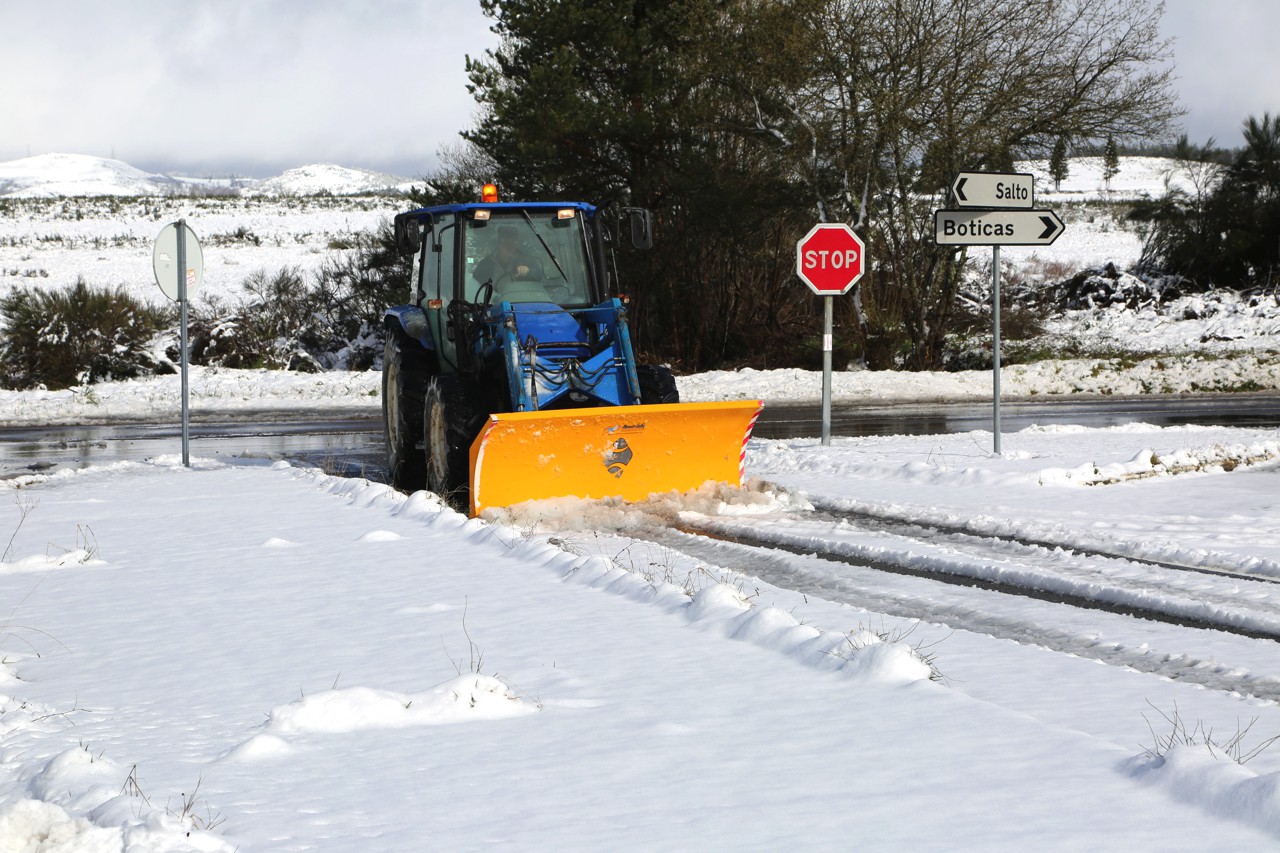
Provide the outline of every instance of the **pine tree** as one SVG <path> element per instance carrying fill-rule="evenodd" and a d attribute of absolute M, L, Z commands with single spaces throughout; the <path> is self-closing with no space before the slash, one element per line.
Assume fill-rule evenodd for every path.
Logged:
<path fill-rule="evenodd" d="M 1067 141 L 1065 136 L 1059 136 L 1054 146 L 1049 163 L 1050 174 L 1054 181 L 1055 191 L 1060 191 L 1062 181 L 1067 177 L 1069 172 L 1067 158 Z"/>
<path fill-rule="evenodd" d="M 1111 182 L 1115 175 L 1120 171 L 1118 151 L 1113 137 L 1108 135 L 1103 157 L 1103 175 L 1106 188 L 1109 192 L 1111 188 Z"/>

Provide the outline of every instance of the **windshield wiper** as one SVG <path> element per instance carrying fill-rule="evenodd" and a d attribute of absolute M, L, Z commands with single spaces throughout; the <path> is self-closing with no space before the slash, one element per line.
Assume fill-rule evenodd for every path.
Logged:
<path fill-rule="evenodd" d="M 526 210 L 520 210 L 521 214 L 546 252 L 548 256 L 553 262 L 556 268 L 564 281 L 568 282 L 568 278 L 555 255 L 537 229 L 534 223 Z"/>

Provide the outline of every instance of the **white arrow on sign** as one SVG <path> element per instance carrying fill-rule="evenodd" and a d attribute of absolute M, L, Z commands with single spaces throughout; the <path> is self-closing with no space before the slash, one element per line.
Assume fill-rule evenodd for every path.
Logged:
<path fill-rule="evenodd" d="M 1034 206 L 1034 176 L 1026 173 L 968 172 L 959 172 L 951 188 L 958 208 L 1002 208 L 1029 209 Z"/>
<path fill-rule="evenodd" d="M 1063 221 L 1051 210 L 953 210 L 935 209 L 935 241 L 941 245 L 1025 245 L 1030 246 L 1051 244 L 1066 230 Z"/>

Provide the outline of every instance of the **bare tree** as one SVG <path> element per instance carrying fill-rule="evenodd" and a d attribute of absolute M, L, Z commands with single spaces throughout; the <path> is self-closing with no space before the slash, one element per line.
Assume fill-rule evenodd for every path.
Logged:
<path fill-rule="evenodd" d="M 874 353 L 878 342 L 914 368 L 937 367 L 958 285 L 963 252 L 933 245 L 930 210 L 944 205 L 946 188 L 959 169 L 1009 169 L 1017 156 L 1046 155 L 1059 137 L 1085 140 L 1158 135 L 1180 114 L 1171 85 L 1170 46 L 1157 29 L 1164 4 L 1129 0 L 798 0 L 787 7 L 804 19 L 813 49 L 800 86 L 759 99 L 781 106 L 763 121 L 790 143 L 785 149 L 806 186 L 819 219 L 845 221 L 864 232 L 872 269 L 865 280 L 864 345 Z"/>

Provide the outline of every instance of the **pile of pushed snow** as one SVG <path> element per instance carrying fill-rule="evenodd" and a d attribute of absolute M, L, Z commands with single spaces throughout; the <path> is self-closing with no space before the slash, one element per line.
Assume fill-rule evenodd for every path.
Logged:
<path fill-rule="evenodd" d="M 193 365 L 189 366 L 189 400 L 192 411 L 236 413 L 264 411 L 377 410 L 380 405 L 381 372 L 340 371 L 312 374 L 260 369 L 243 370 Z M 62 422 L 88 423 L 162 415 L 172 416 L 181 404 L 181 376 L 173 374 L 57 390 L 0 391 L 0 425 Z"/>
<path fill-rule="evenodd" d="M 170 194 L 179 187 L 179 182 L 165 176 L 145 172 L 118 160 L 83 155 L 52 153 L 0 163 L 0 196 L 24 197 L 101 196 L 141 196 Z"/>
<path fill-rule="evenodd" d="M 353 169 L 331 164 L 316 164 L 288 170 L 276 177 L 264 181 L 255 188 L 254 193 L 271 196 L 310 195 L 325 193 L 333 195 L 352 195 L 392 191 L 403 191 L 412 184 L 405 179 L 386 174 L 363 169 Z"/>
<path fill-rule="evenodd" d="M 1038 473 L 1041 484 L 1091 485 L 1111 485 L 1137 479 L 1212 471 L 1231 471 L 1237 468 L 1265 464 L 1280 459 L 1280 442 L 1264 441 L 1245 445 L 1217 445 L 1195 448 L 1180 448 L 1163 456 L 1145 447 L 1127 461 L 1113 462 L 1100 465 L 1093 462 L 1085 463 L 1072 468 L 1047 468 Z"/>

